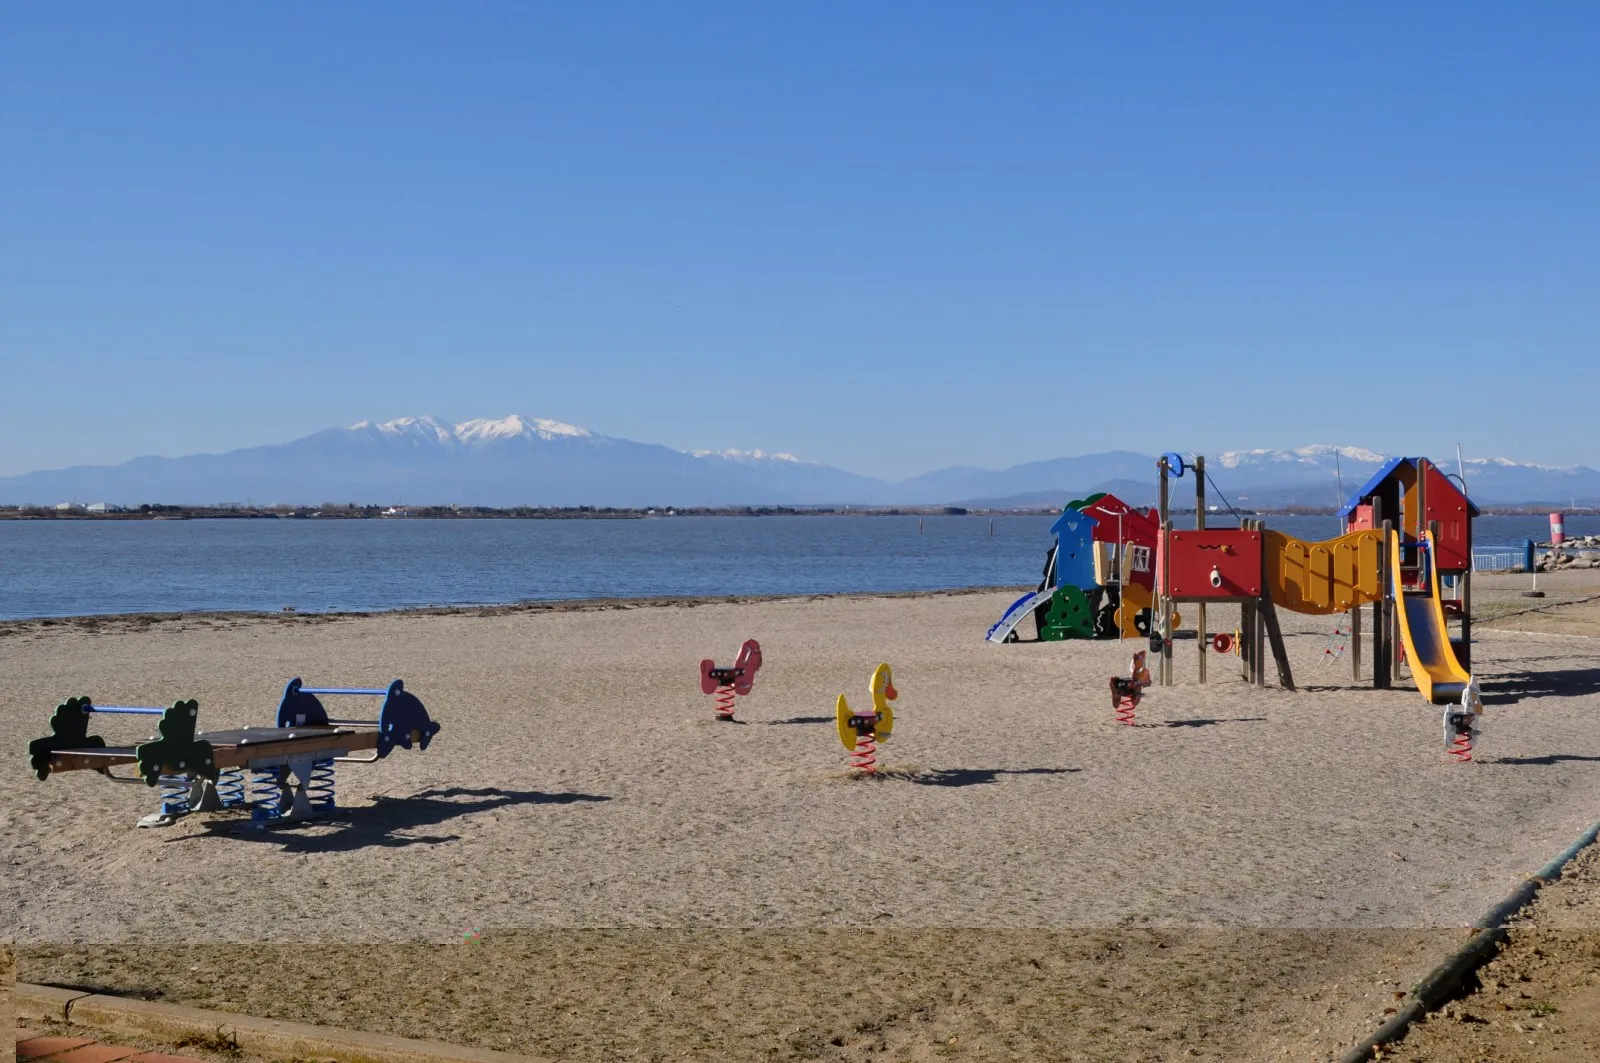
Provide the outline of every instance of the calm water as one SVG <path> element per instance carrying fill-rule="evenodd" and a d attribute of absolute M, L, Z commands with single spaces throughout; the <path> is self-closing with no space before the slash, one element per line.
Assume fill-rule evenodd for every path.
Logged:
<path fill-rule="evenodd" d="M 0 618 L 191 610 L 377 610 L 436 604 L 486 604 L 538 599 L 909 590 L 1027 584 L 1038 580 L 1053 518 L 1012 516 L 990 517 L 925 517 L 920 535 L 917 517 L 714 517 L 635 520 L 350 520 L 0 521 Z M 1513 545 L 1548 535 L 1545 517 L 1487 517 L 1476 522 L 1479 549 Z M 1338 531 L 1333 517 L 1269 518 L 1269 526 L 1306 538 L 1324 538 Z M 1600 518 L 1568 517 L 1567 535 L 1600 534 Z"/>

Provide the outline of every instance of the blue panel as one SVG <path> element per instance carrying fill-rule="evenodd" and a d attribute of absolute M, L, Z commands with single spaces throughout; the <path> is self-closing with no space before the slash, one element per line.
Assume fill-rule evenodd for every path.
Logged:
<path fill-rule="evenodd" d="M 1068 508 L 1051 528 L 1058 540 L 1056 560 L 1056 585 L 1088 589 L 1097 586 L 1094 575 L 1093 550 L 1093 530 L 1097 522 L 1095 518 L 1076 510 Z"/>

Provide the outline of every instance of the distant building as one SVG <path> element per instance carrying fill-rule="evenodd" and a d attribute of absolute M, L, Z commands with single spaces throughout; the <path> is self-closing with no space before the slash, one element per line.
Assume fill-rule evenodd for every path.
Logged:
<path fill-rule="evenodd" d="M 98 502 L 88 505 L 86 508 L 88 512 L 95 513 L 105 513 L 122 512 L 124 507 L 117 505 L 104 502 Z"/>
<path fill-rule="evenodd" d="M 79 504 L 74 502 L 63 502 L 57 504 L 54 508 L 58 511 L 70 511 L 84 508 Z"/>

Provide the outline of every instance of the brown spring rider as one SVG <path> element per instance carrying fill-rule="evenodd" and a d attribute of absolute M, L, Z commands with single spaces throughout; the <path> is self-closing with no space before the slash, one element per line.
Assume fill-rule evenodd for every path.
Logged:
<path fill-rule="evenodd" d="M 1111 677 L 1109 682 L 1112 702 L 1116 721 L 1132 727 L 1135 722 L 1135 711 L 1141 698 L 1143 690 L 1151 684 L 1151 676 L 1146 663 L 1147 650 L 1134 653 L 1130 663 L 1129 675 L 1125 677 Z"/>

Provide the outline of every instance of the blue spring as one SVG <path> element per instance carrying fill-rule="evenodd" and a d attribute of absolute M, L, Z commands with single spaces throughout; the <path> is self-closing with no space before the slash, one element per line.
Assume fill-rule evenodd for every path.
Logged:
<path fill-rule="evenodd" d="M 214 786 L 215 791 L 221 806 L 225 808 L 240 806 L 246 804 L 245 779 L 243 772 L 238 769 L 228 769 L 221 772 Z"/>
<path fill-rule="evenodd" d="M 313 809 L 332 810 L 335 806 L 335 787 L 334 780 L 335 764 L 332 759 L 314 761 L 311 774 L 306 787 L 306 795 L 308 802 Z"/>
<path fill-rule="evenodd" d="M 161 804 L 161 814 L 169 816 L 180 816 L 191 812 L 190 797 L 192 782 L 187 774 L 165 775 L 158 776 Z"/>
<path fill-rule="evenodd" d="M 253 819 L 264 819 L 275 818 L 281 814 L 282 786 L 283 767 L 252 771 L 250 783 L 250 806 Z"/>

